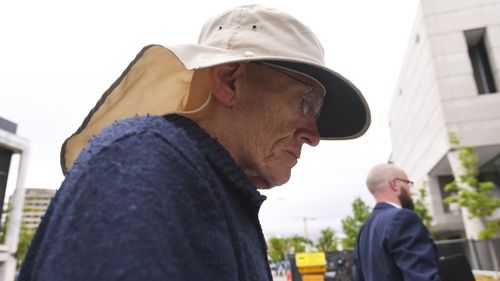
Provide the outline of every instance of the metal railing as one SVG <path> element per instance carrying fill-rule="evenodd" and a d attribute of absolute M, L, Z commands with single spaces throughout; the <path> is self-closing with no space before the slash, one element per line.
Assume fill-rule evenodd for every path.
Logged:
<path fill-rule="evenodd" d="M 440 257 L 444 257 L 459 254 L 464 254 L 467 258 L 473 270 L 496 271 L 496 272 L 500 271 L 499 267 L 500 255 L 500 238 L 492 238 L 494 239 L 482 240 L 456 239 L 454 240 L 441 240 L 435 242 Z"/>
<path fill-rule="evenodd" d="M 485 240 L 469 240 L 465 239 L 445 240 L 435 241 L 439 257 L 449 257 L 464 254 L 473 270 L 499 272 L 500 250 L 500 238 Z M 329 252 L 325 253 L 327 262 L 327 272 L 325 275 L 325 281 L 348 280 L 353 280 L 353 269 L 354 265 L 352 259 L 352 251 L 348 250 L 339 252 Z M 296 267 L 294 254 L 287 254 L 286 259 L 289 263 L 293 281 L 298 281 L 302 280 L 301 275 Z M 345 276 L 341 280 L 338 273 L 345 270 Z M 339 268 L 339 259 L 343 259 L 343 269 Z M 335 278 L 327 275 L 331 272 L 335 272 Z"/>

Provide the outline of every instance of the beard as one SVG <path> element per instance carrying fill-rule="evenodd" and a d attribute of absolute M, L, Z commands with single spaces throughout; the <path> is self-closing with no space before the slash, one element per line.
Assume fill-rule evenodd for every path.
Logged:
<path fill-rule="evenodd" d="M 410 210 L 414 210 L 414 203 L 409 193 L 406 189 L 402 188 L 401 191 L 400 195 L 398 197 L 400 201 L 402 208 L 408 209 Z"/>

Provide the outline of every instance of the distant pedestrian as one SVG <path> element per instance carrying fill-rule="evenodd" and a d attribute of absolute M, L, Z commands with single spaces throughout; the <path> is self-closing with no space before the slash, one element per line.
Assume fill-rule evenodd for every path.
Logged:
<path fill-rule="evenodd" d="M 413 184 L 402 169 L 392 164 L 379 164 L 372 168 L 367 177 L 367 187 L 377 201 L 376 205 L 368 220 L 363 226 L 357 239 L 354 255 L 356 272 L 355 281 L 441 281 L 438 275 L 437 252 L 433 240 L 429 232 L 420 219 L 413 211 L 414 206 L 409 187 Z"/>
<path fill-rule="evenodd" d="M 280 276 L 283 276 L 284 270 L 282 262 L 278 262 L 278 265 L 277 270 L 278 274 L 276 275 Z"/>

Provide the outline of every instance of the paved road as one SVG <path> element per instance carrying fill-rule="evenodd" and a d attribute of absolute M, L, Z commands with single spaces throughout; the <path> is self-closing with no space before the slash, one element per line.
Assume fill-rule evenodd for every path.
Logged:
<path fill-rule="evenodd" d="M 287 281 L 286 275 L 280 276 L 278 276 L 273 273 L 273 281 Z"/>

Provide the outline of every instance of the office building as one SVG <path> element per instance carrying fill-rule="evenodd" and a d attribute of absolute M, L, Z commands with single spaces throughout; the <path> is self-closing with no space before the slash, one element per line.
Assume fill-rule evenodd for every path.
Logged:
<path fill-rule="evenodd" d="M 25 191 L 25 195 L 23 213 L 21 222 L 21 226 L 31 230 L 35 230 L 38 226 L 42 217 L 45 213 L 52 198 L 55 194 L 56 190 L 52 189 L 27 188 Z"/>
<path fill-rule="evenodd" d="M 456 149 L 449 141 L 449 131 L 457 135 L 461 145 L 474 147 L 476 154 L 479 158 L 480 180 L 495 182 L 495 187 L 492 196 L 500 196 L 500 95 L 498 91 L 500 84 L 500 0 L 422 0 L 420 4 L 389 112 L 389 122 L 393 151 L 389 160 L 406 169 L 409 175 L 417 181 L 417 187 L 425 187 L 429 195 L 428 206 L 434 218 L 433 230 L 443 238 L 455 238 L 460 237 L 477 238 L 478 221 L 469 219 L 464 209 L 457 206 L 444 204 L 442 199 L 449 195 L 442 188 L 453 179 L 453 175 L 459 173 L 460 166 Z M 500 218 L 500 211 L 497 211 L 491 219 Z"/>

